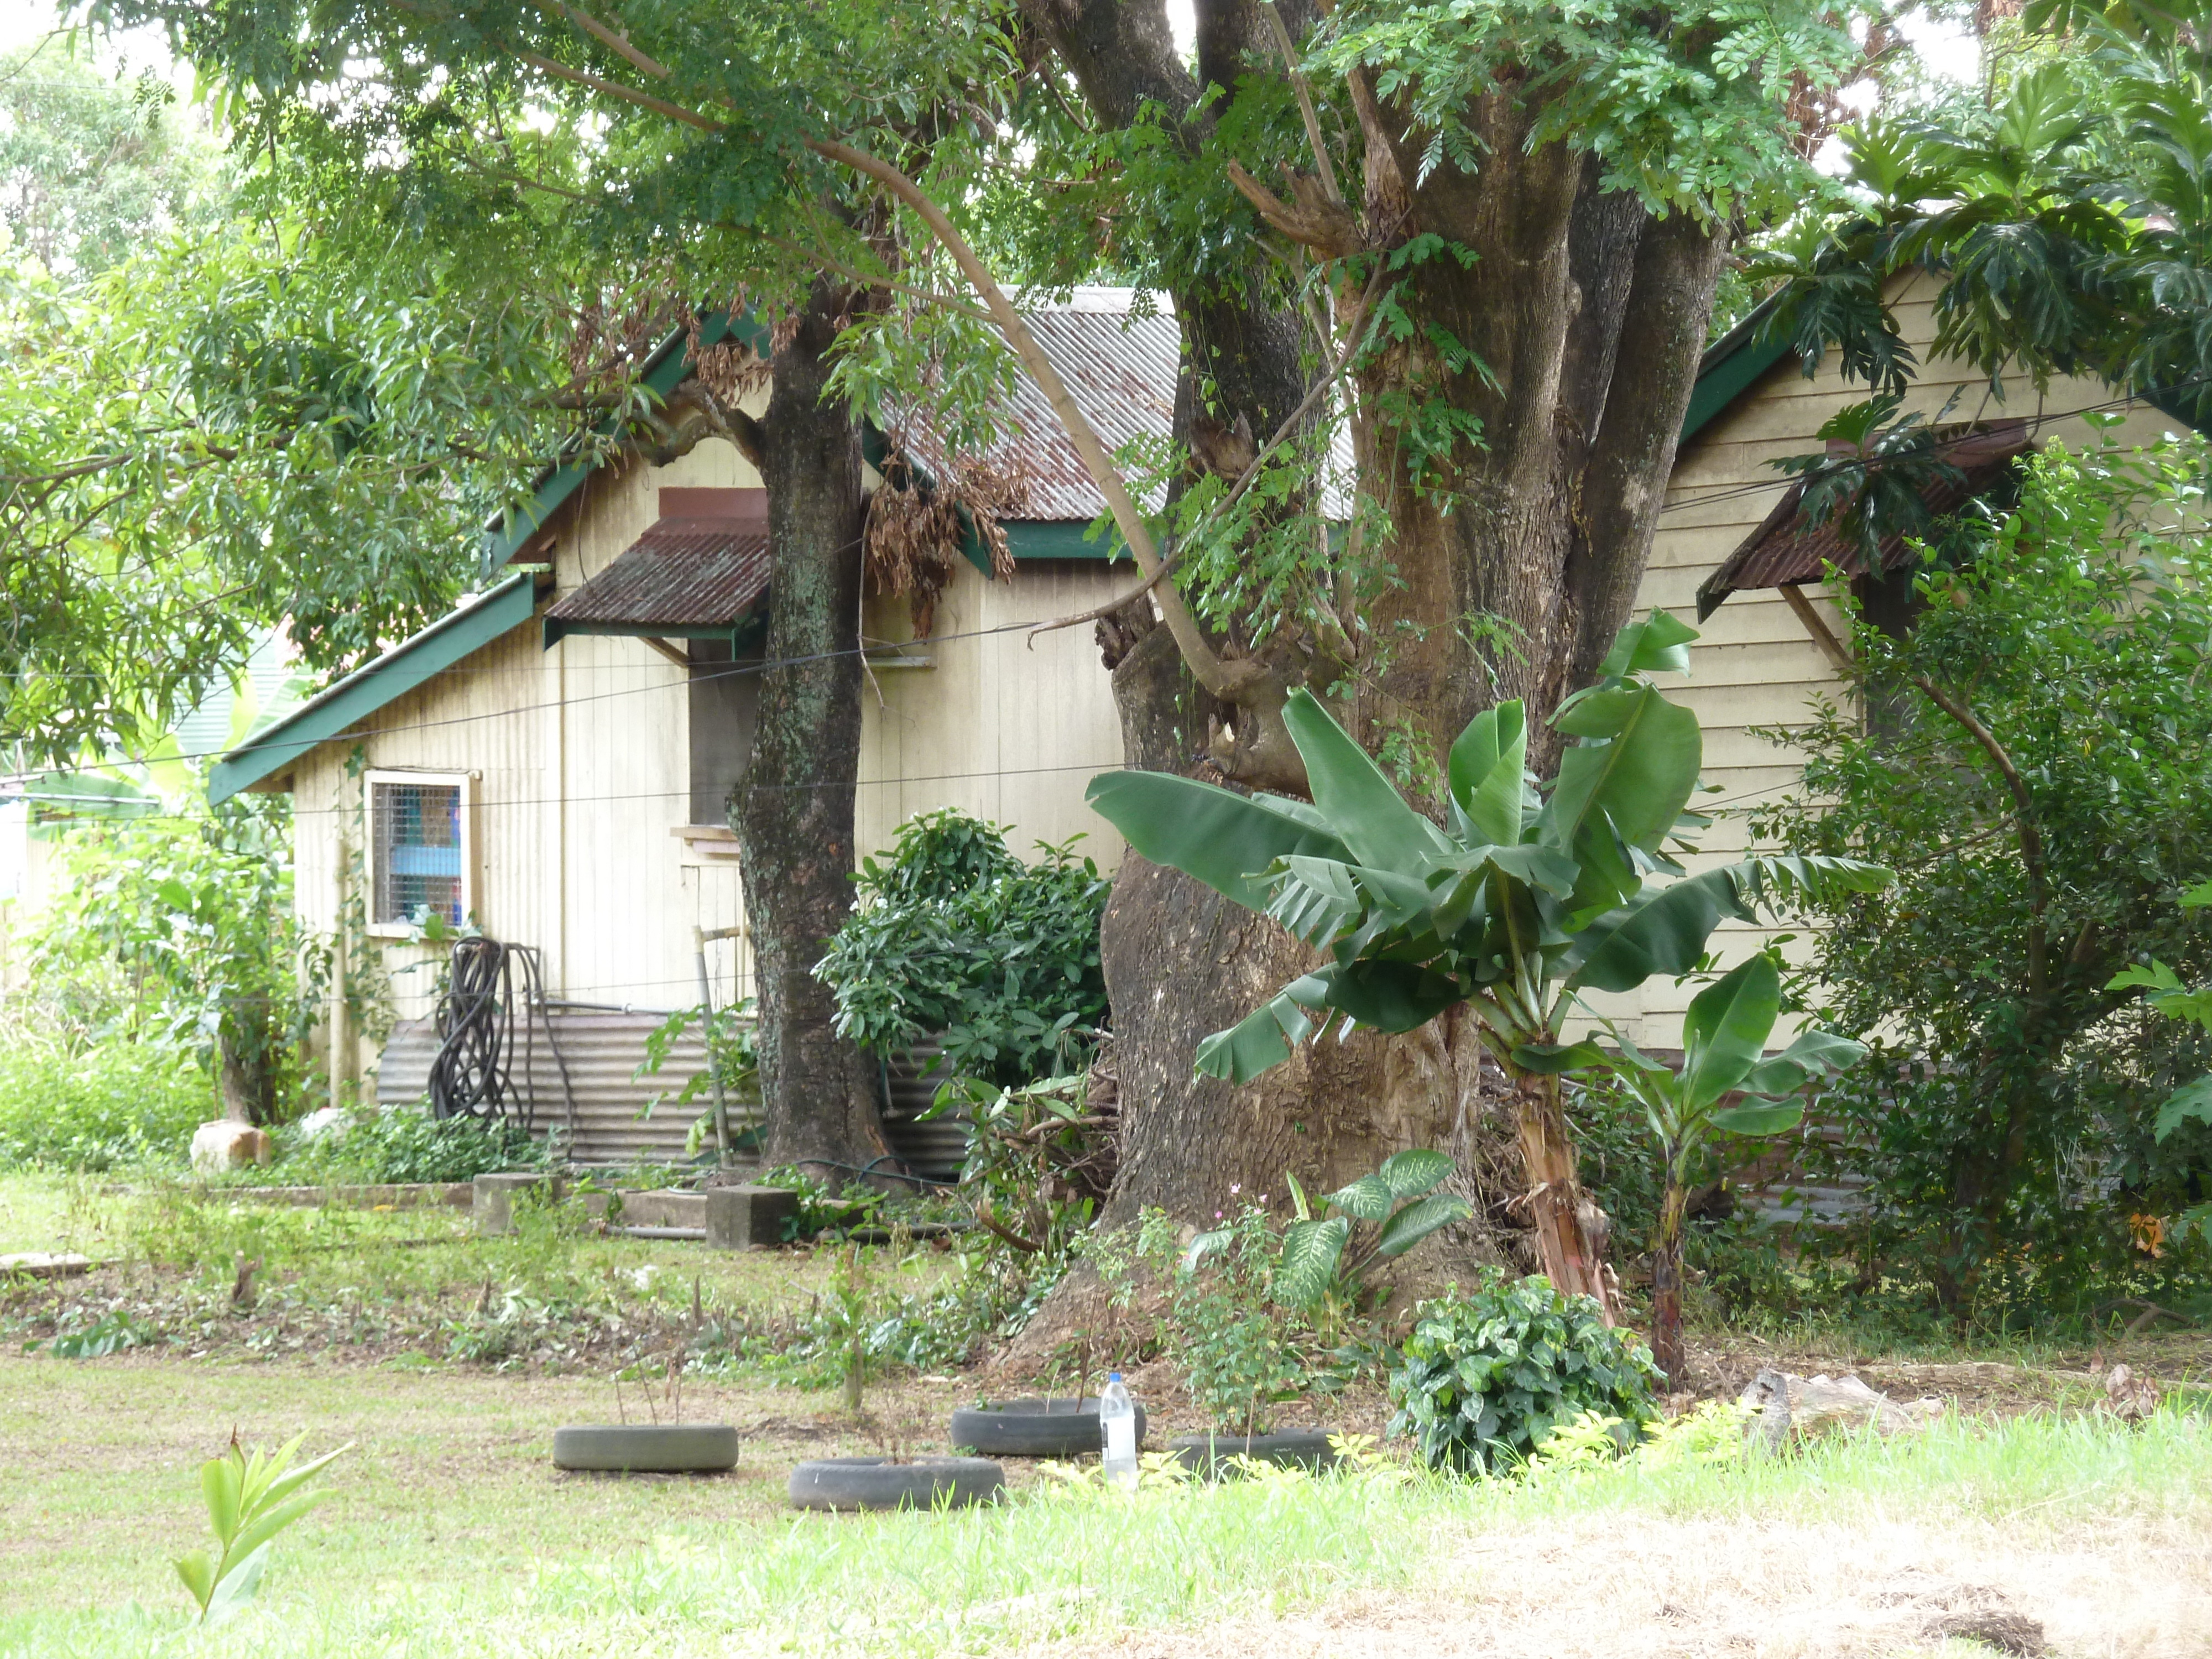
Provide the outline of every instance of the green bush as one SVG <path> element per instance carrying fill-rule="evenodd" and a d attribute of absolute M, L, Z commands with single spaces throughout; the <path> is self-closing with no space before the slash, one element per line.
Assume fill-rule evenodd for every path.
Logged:
<path fill-rule="evenodd" d="M 1007 849 L 999 827 L 950 809 L 917 815 L 900 828 L 890 853 L 863 860 L 858 904 L 813 971 L 836 997 L 839 1032 L 878 1054 L 896 1054 L 924 1036 L 939 1037 L 950 1071 L 1008 1087 L 1082 1069 L 1107 1010 L 1097 931 L 1110 886 L 1091 860 L 1075 858 L 1071 845 L 1040 845 L 1040 862 L 1026 866 Z"/>
<path fill-rule="evenodd" d="M 1556 1427 L 1589 1409 L 1620 1420 L 1614 1437 L 1625 1451 L 1655 1412 L 1653 1387 L 1659 1378 L 1647 1349 L 1629 1334 L 1604 1325 L 1598 1305 L 1589 1297 L 1563 1297 L 1540 1276 L 1510 1282 L 1494 1268 L 1470 1295 L 1454 1290 L 1416 1308 L 1413 1332 L 1388 1382 L 1396 1413 L 1389 1432 L 1410 1434 L 1428 1466 L 1466 1474 L 1524 1462 Z"/>
<path fill-rule="evenodd" d="M 331 1134 L 288 1146 L 267 1179 L 304 1184 L 357 1184 L 460 1182 L 488 1172 L 541 1167 L 548 1162 L 546 1150 L 519 1126 L 502 1121 L 487 1124 L 466 1118 L 436 1120 L 420 1109 L 404 1109 L 386 1113 L 365 1112 L 356 1115 L 342 1135 Z"/>
<path fill-rule="evenodd" d="M 196 1126 L 216 1115 L 210 1079 L 191 1053 L 162 1043 L 110 1041 L 76 1054 L 25 1046 L 0 1050 L 0 1167 L 99 1171 L 144 1164 L 183 1164 Z"/>
<path fill-rule="evenodd" d="M 2203 528 L 2203 483 L 2212 449 L 2194 438 L 2144 452 L 2053 447 L 2026 465 L 2015 507 L 1962 511 L 1899 579 L 1887 612 L 1853 612 L 1853 658 L 1864 665 L 1866 697 L 1824 702 L 1810 722 L 1770 734 L 1805 753 L 1804 787 L 1753 817 L 1757 835 L 1798 854 L 1848 851 L 1896 869 L 1893 887 L 1808 909 L 1820 924 L 1812 964 L 1823 1024 L 1869 1042 L 1874 1052 L 1824 1103 L 1836 1172 L 1866 1178 L 1867 1201 L 1844 1228 L 1807 1237 L 1854 1285 L 1853 1301 L 1890 1322 L 1923 1310 L 1987 1328 L 2082 1329 L 2151 1304 L 2186 1310 L 2212 1292 L 2212 1244 L 2178 1238 L 2177 1218 L 2212 1197 L 2212 1124 L 2187 1124 L 2160 1139 L 2156 1115 L 2176 1085 L 2212 1066 L 2212 1038 L 2196 1025 L 2157 1018 L 2116 975 L 2155 958 L 2191 983 L 2212 980 L 2212 925 L 2178 900 L 2212 872 L 2212 702 L 2203 688 L 2212 659 L 2212 538 Z"/>

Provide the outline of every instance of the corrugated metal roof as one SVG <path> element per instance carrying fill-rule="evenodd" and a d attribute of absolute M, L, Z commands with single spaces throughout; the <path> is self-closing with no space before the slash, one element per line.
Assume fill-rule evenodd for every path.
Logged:
<path fill-rule="evenodd" d="M 1849 578 L 1868 574 L 1858 543 L 1844 538 L 1840 516 L 1817 526 L 1807 526 L 1802 509 L 1805 485 L 1802 481 L 1791 486 L 1767 517 L 1698 590 L 1699 620 L 1708 617 L 1731 592 L 1820 582 L 1831 567 Z M 2026 422 L 2010 419 L 1939 444 L 1939 454 L 1960 471 L 1929 481 L 1921 495 L 1931 516 L 1942 517 L 1987 492 L 2001 480 L 2013 459 L 2031 447 Z M 1877 549 L 1884 573 L 1899 568 L 1912 556 L 1903 535 L 1891 535 Z"/>
<path fill-rule="evenodd" d="M 1135 439 L 1164 440 L 1172 428 L 1181 343 L 1180 325 L 1165 295 L 1150 295 L 1152 314 L 1138 314 L 1135 289 L 1079 288 L 1069 300 L 1025 309 L 1026 319 L 1042 349 L 1111 454 Z M 986 459 L 1018 473 L 1028 484 L 1027 496 L 1016 517 L 1023 520 L 1090 521 L 1105 512 L 1105 504 L 1048 401 L 1026 373 L 1018 372 L 1006 414 L 1020 432 L 994 447 Z M 923 470 L 942 477 L 949 467 L 944 438 L 930 426 L 926 410 L 908 411 L 897 434 Z M 1352 457 L 1349 433 L 1335 434 L 1328 496 L 1332 518 L 1348 516 Z M 1146 512 L 1158 512 L 1164 502 L 1164 486 L 1156 486 L 1141 497 Z"/>
<path fill-rule="evenodd" d="M 579 632 L 594 624 L 641 628 L 732 627 L 744 617 L 768 589 L 771 571 L 769 536 L 762 531 L 721 519 L 663 517 L 608 566 L 551 607 L 546 619 Z"/>

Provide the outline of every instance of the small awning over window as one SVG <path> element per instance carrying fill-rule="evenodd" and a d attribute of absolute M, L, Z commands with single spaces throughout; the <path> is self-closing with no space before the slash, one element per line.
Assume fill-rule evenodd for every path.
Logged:
<path fill-rule="evenodd" d="M 1860 547 L 1844 535 L 1840 522 L 1807 526 L 1800 512 L 1805 485 L 1802 481 L 1790 487 L 1768 517 L 1697 591 L 1698 620 L 1707 619 L 1733 592 L 1818 584 L 1831 566 L 1850 577 L 1867 574 Z M 1921 493 L 1931 516 L 1942 517 L 1989 491 L 2001 480 L 2013 459 L 2030 447 L 2028 428 L 2026 421 L 2008 418 L 1938 442 L 1938 454 L 1961 475 L 1932 480 Z M 1878 548 L 1883 573 L 1899 568 L 1911 557 L 1903 536 L 1891 535 Z"/>
<path fill-rule="evenodd" d="M 764 489 L 663 489 L 659 493 L 660 518 L 623 553 L 546 611 L 543 641 L 548 648 L 568 634 L 733 640 L 767 592 L 771 569 Z"/>

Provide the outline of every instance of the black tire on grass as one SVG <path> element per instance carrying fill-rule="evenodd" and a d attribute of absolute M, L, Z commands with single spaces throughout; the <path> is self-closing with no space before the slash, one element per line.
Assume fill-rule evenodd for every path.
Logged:
<path fill-rule="evenodd" d="M 950 1443 L 957 1449 L 994 1456 L 1062 1457 L 1098 1454 L 1103 1450 L 1098 1400 L 1023 1398 L 957 1410 L 951 1415 Z M 1138 1445 L 1141 1448 L 1147 1420 L 1140 1404 L 1135 1412 Z"/>
<path fill-rule="evenodd" d="M 1005 1491 L 1003 1470 L 997 1462 L 981 1458 L 932 1457 L 896 1463 L 880 1456 L 854 1456 L 802 1462 L 793 1469 L 787 1489 L 791 1504 L 799 1509 L 829 1510 L 878 1510 L 963 1507 L 997 1500 Z"/>
<path fill-rule="evenodd" d="M 1181 1464 L 1207 1479 L 1220 1479 L 1237 1473 L 1231 1459 L 1241 1456 L 1283 1467 L 1300 1467 L 1316 1473 L 1334 1468 L 1340 1460 L 1327 1431 L 1289 1431 L 1257 1436 L 1199 1435 L 1176 1437 L 1170 1442 L 1170 1449 Z"/>
<path fill-rule="evenodd" d="M 636 1473 L 718 1473 L 730 1470 L 738 1461 L 740 1440 L 734 1426 L 720 1423 L 575 1425 L 556 1430 L 552 1460 L 557 1468 L 575 1471 Z"/>

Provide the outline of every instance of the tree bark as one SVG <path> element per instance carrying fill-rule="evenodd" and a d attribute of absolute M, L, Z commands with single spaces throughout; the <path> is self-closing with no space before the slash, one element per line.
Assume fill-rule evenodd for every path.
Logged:
<path fill-rule="evenodd" d="M 1559 748 L 1547 720 L 1563 696 L 1587 679 L 1634 603 L 1693 381 L 1727 237 L 1682 215 L 1655 219 L 1630 194 L 1604 191 L 1599 164 L 1557 143 L 1530 148 L 1534 102 L 1516 92 L 1484 96 L 1463 112 L 1484 155 L 1480 173 L 1420 161 L 1429 136 L 1358 72 L 1350 88 L 1364 144 L 1362 214 L 1337 209 L 1307 179 L 1289 207 L 1244 175 L 1236 180 L 1279 234 L 1334 258 L 1346 234 L 1391 247 L 1425 232 L 1445 239 L 1453 252 L 1408 264 L 1397 298 L 1413 326 L 1362 371 L 1356 437 L 1362 489 L 1384 510 L 1391 580 L 1365 607 L 1352 723 L 1366 743 L 1401 732 L 1438 758 L 1474 713 L 1515 696 L 1529 705 L 1532 763 L 1547 770 Z M 1365 1034 L 1237 1090 L 1190 1075 L 1196 1039 L 1232 1022 L 1309 961 L 1296 944 L 1186 879 L 1132 859 L 1125 866 L 1103 937 L 1125 1099 L 1123 1170 L 1105 1214 L 1110 1222 L 1152 1203 L 1194 1222 L 1225 1206 L 1229 1185 L 1275 1192 L 1280 1168 L 1333 1170 L 1398 1144 L 1440 1144 L 1463 1128 L 1477 1072 L 1434 1060 L 1478 1048 L 1456 1018 L 1396 1041 Z M 1181 113 L 1194 137 L 1218 116 L 1195 93 L 1279 64 L 1244 0 L 1200 0 L 1196 80 L 1173 56 L 1160 0 L 1021 0 L 1104 123 L 1127 125 L 1148 100 Z M 1304 392 L 1296 328 L 1253 301 L 1177 290 L 1187 346 L 1175 435 L 1188 441 L 1202 380 L 1213 420 L 1265 434 Z M 1133 616 L 1109 634 L 1128 765 L 1190 774 L 1211 753 L 1236 780 L 1249 712 L 1196 695 L 1167 643 Z M 1525 1166 L 1524 1218 L 1557 1284 L 1611 1304 L 1601 1217 L 1583 1196 L 1554 1083 L 1498 1081 Z M 1407 416 L 1418 410 L 1455 416 L 1458 434 L 1441 447 Z M 1410 1109 L 1403 1089 L 1418 1076 L 1431 1095 Z"/>
<path fill-rule="evenodd" d="M 879 1114 L 879 1068 L 857 1045 L 836 1033 L 834 999 L 811 970 L 851 908 L 863 669 L 858 654 L 863 516 L 861 431 L 841 399 L 823 399 L 843 295 L 823 284 L 782 331 L 761 441 L 774 562 L 763 674 L 753 755 L 730 800 L 757 970 L 765 1162 L 809 1166 L 841 1182 L 874 1169 L 890 1154 Z"/>

